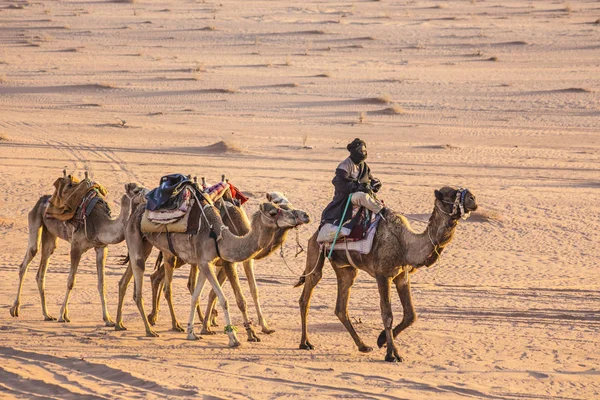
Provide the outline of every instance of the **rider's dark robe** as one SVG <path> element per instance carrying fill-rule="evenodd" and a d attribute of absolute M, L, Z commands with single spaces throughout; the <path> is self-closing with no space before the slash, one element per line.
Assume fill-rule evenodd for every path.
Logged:
<path fill-rule="evenodd" d="M 371 174 L 370 169 L 364 160 L 358 164 L 355 164 L 350 157 L 349 157 L 339 164 L 335 172 L 335 176 L 332 181 L 335 190 L 333 199 L 323 211 L 320 225 L 327 223 L 338 225 L 342 217 L 343 212 L 350 194 L 358 191 L 360 183 L 370 183 L 373 178 Z M 350 205 L 342 223 L 344 223 L 352 218 L 352 210 Z"/>

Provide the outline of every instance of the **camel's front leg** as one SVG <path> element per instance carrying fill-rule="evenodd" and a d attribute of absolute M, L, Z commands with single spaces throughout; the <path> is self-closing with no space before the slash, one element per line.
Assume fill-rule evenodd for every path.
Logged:
<path fill-rule="evenodd" d="M 404 330 L 413 324 L 416 320 L 416 313 L 412 303 L 410 281 L 410 275 L 406 276 L 407 272 L 405 271 L 397 276 L 394 281 L 403 309 L 403 318 L 400 324 L 393 328 L 393 337 L 395 338 Z M 386 334 L 384 330 L 379 335 L 377 343 L 380 348 L 386 343 Z"/>
<path fill-rule="evenodd" d="M 95 247 L 96 253 L 96 261 L 98 280 L 98 290 L 100 295 L 102 308 L 103 319 L 106 326 L 111 327 L 116 325 L 112 320 L 109 314 L 106 299 L 105 272 L 105 267 L 107 252 L 107 247 Z"/>
<path fill-rule="evenodd" d="M 45 280 L 49 259 L 56 249 L 57 242 L 57 238 L 53 235 L 45 228 L 42 229 L 42 239 L 41 243 L 42 251 L 39 269 L 36 277 L 44 318 L 45 321 L 53 321 L 57 319 L 48 313 L 45 294 Z"/>
<path fill-rule="evenodd" d="M 364 343 L 355 330 L 349 318 L 348 311 L 348 305 L 351 287 L 354 282 L 358 272 L 356 268 L 351 267 L 341 268 L 334 268 L 337 278 L 337 286 L 338 290 L 337 295 L 337 299 L 335 311 L 336 315 L 349 332 L 358 347 L 359 351 L 364 352 L 371 352 L 373 348 L 364 344 Z"/>
<path fill-rule="evenodd" d="M 244 271 L 247 277 L 250 290 L 255 306 L 257 314 L 258 319 L 262 329 L 262 332 L 266 334 L 272 334 L 276 330 L 270 329 L 264 317 L 261 309 L 259 296 L 258 289 L 254 272 L 254 260 L 251 259 L 246 261 L 243 263 Z"/>
<path fill-rule="evenodd" d="M 71 246 L 70 256 L 71 262 L 69 277 L 68 275 L 67 289 L 64 300 L 63 305 L 60 312 L 59 322 L 70 322 L 68 315 L 68 304 L 71 292 L 74 286 L 75 282 L 76 275 L 78 267 L 83 251 L 78 248 L 75 242 Z"/>
<path fill-rule="evenodd" d="M 19 317 L 20 300 L 23 283 L 30 263 L 37 253 L 39 244 L 39 239 L 42 233 L 42 225 L 41 218 L 34 218 L 32 210 L 29 215 L 29 235 L 27 251 L 19 268 L 19 282 L 16 297 L 12 307 L 10 309 L 10 315 L 13 317 Z"/>
<path fill-rule="evenodd" d="M 157 320 L 159 310 L 160 298 L 160 294 L 163 289 L 164 285 L 164 280 L 165 274 L 164 265 L 162 264 L 150 275 L 152 290 L 152 309 L 150 314 L 148 314 L 148 320 L 151 325 L 155 325 Z"/>
<path fill-rule="evenodd" d="M 322 277 L 322 269 L 324 264 L 325 258 L 322 254 L 316 240 L 316 232 L 309 241 L 308 246 L 306 264 L 305 268 L 304 285 L 303 291 L 299 300 L 300 310 L 301 315 L 302 333 L 301 342 L 299 346 L 300 349 L 306 349 L 311 350 L 315 347 L 309 342 L 307 320 L 308 322 L 308 313 L 310 306 L 310 300 L 314 289 Z"/>
<path fill-rule="evenodd" d="M 380 303 L 382 318 L 387 340 L 387 353 L 384 361 L 392 362 L 399 361 L 403 361 L 399 355 L 394 343 L 394 340 L 392 331 L 393 317 L 391 305 L 390 290 L 391 282 L 391 278 L 383 276 L 376 276 L 380 297 Z"/>
<path fill-rule="evenodd" d="M 229 337 L 229 347 L 237 347 L 241 345 L 237 338 L 236 331 L 236 327 L 232 324 L 228 306 L 228 302 L 219 284 L 213 267 L 207 263 L 201 264 L 199 263 L 200 272 L 205 275 L 211 285 L 217 296 L 220 304 L 224 312 L 225 324 L 226 322 L 225 331 Z M 197 259 L 201 259 L 199 253 Z"/>
<path fill-rule="evenodd" d="M 145 251 L 142 253 L 137 249 L 132 250 L 132 246 L 128 243 L 130 262 L 132 269 L 134 280 L 134 300 L 137 306 L 144 324 L 146 332 L 146 336 L 151 337 L 158 337 L 158 335 L 151 327 L 149 323 L 145 312 L 143 299 L 142 295 L 144 270 L 145 270 L 145 262 L 152 248 L 152 246 L 148 243 L 144 243 Z"/>
<path fill-rule="evenodd" d="M 128 285 L 131 280 L 133 273 L 130 262 L 127 267 L 122 277 L 119 282 L 119 297 L 118 302 L 116 319 L 115 326 L 115 331 L 127 330 L 122 321 L 122 311 L 123 307 L 124 299 Z"/>
<path fill-rule="evenodd" d="M 192 295 L 193 295 L 198 277 L 198 266 L 194 264 L 191 264 L 189 277 L 188 278 L 188 282 L 187 286 L 191 296 Z M 202 313 L 200 306 L 198 302 L 196 309 L 199 319 L 201 323 L 204 321 L 204 317 Z M 201 293 L 200 291 L 200 297 L 201 295 L 202 291 Z"/>
<path fill-rule="evenodd" d="M 209 328 L 212 326 L 218 326 L 215 320 L 216 309 L 215 308 L 217 297 L 214 290 L 210 290 L 207 302 L 206 317 L 203 322 L 202 334 L 213 334 L 216 333 Z M 222 268 L 218 268 L 217 277 L 219 285 L 222 287 L 223 283 L 227 277 L 224 268 L 220 267 Z"/>
<path fill-rule="evenodd" d="M 173 274 L 176 262 L 178 262 L 176 258 L 170 255 L 165 257 L 164 267 L 165 273 L 165 278 L 164 282 L 165 292 L 165 297 L 167 301 L 172 320 L 172 330 L 180 332 L 184 332 L 184 330 L 178 322 L 175 313 L 172 296 L 172 282 Z"/>
<path fill-rule="evenodd" d="M 195 283 L 195 287 L 194 291 L 192 295 L 191 306 L 191 310 L 188 321 L 187 332 L 187 340 L 196 340 L 201 339 L 201 336 L 196 335 L 194 332 L 194 323 L 195 315 L 196 311 L 199 306 L 199 297 L 202 292 L 204 285 L 206 281 L 206 277 L 204 273 L 200 273 L 199 279 Z"/>
<path fill-rule="evenodd" d="M 231 285 L 235 295 L 238 307 L 242 314 L 243 319 L 249 342 L 260 342 L 260 338 L 256 334 L 252 326 L 252 321 L 248 319 L 247 308 L 247 304 L 240 285 L 236 264 L 223 261 L 223 268 Z"/>

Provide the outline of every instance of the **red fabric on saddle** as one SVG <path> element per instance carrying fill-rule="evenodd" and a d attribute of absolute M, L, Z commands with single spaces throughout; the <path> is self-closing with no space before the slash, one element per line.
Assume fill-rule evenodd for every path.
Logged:
<path fill-rule="evenodd" d="M 240 190 L 230 183 L 229 184 L 232 197 L 240 201 L 240 205 L 242 205 L 249 200 Z"/>

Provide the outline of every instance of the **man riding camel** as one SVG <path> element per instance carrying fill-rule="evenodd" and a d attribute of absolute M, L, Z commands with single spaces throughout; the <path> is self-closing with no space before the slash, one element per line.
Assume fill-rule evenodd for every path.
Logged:
<path fill-rule="evenodd" d="M 352 218 L 352 213 L 351 209 L 347 211 L 343 221 L 341 221 L 348 200 L 348 196 L 352 193 L 351 204 L 364 207 L 376 214 L 378 214 L 385 206 L 376 198 L 374 193 L 378 192 L 382 185 L 379 179 L 373 178 L 369 168 L 365 161 L 367 154 L 366 143 L 362 140 L 357 138 L 347 145 L 347 149 L 351 155 L 339 164 L 335 172 L 335 176 L 332 181 L 335 191 L 333 199 L 329 205 L 323 210 L 321 221 L 321 225 L 328 223 L 336 225 L 344 224 Z"/>

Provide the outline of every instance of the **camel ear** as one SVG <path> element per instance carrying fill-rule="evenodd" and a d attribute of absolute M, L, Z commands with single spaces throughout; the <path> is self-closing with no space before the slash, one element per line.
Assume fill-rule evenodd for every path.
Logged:
<path fill-rule="evenodd" d="M 272 198 L 270 193 L 266 193 L 266 197 L 269 202 L 273 201 L 272 200 Z"/>
<path fill-rule="evenodd" d="M 277 207 L 271 203 L 265 203 L 261 204 L 261 209 L 265 212 L 273 216 L 277 214 Z"/>
<path fill-rule="evenodd" d="M 443 200 L 443 195 L 440 191 L 436 190 L 435 189 L 434 193 L 437 200 Z"/>

